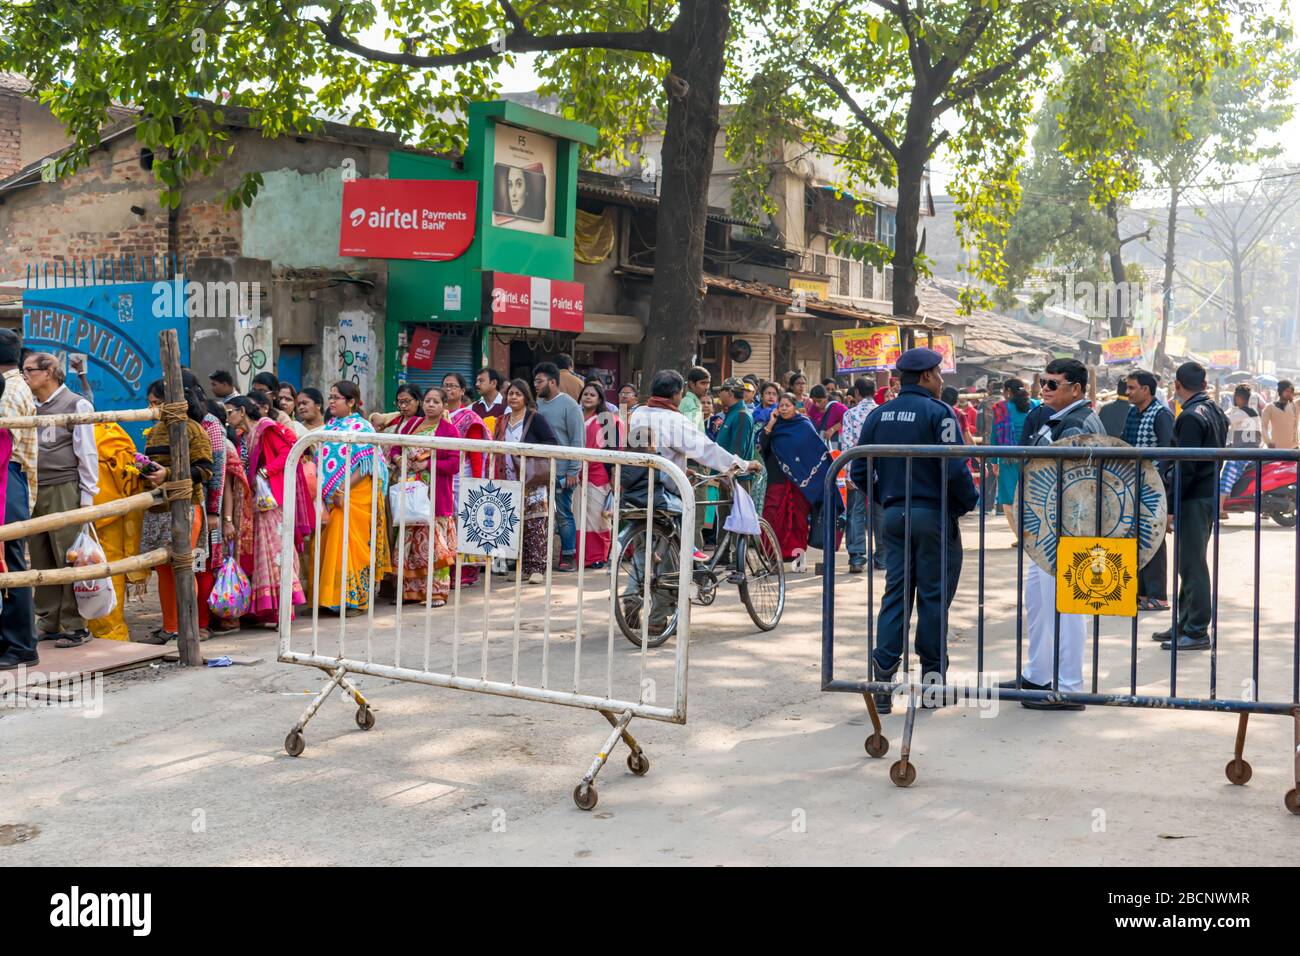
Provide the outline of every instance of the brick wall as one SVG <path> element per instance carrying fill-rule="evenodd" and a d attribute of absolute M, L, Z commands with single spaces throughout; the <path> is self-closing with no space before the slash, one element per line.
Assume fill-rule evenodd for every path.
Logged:
<path fill-rule="evenodd" d="M 19 98 L 12 96 L 0 94 L 0 179 L 8 177 L 21 168 L 21 128 L 19 122 Z"/>
<path fill-rule="evenodd" d="M 235 257 L 241 255 L 241 214 L 239 210 L 227 211 L 220 202 L 182 203 L 179 211 L 176 236 L 176 252 L 191 259 Z"/>
<path fill-rule="evenodd" d="M 137 145 L 126 138 L 111 145 L 109 151 L 96 153 L 90 164 L 70 178 L 54 183 L 38 183 L 11 193 L 0 207 L 0 280 L 21 276 L 28 263 L 57 263 L 126 256 L 146 259 L 174 254 L 193 260 L 203 257 L 231 257 L 240 255 L 241 218 L 239 211 L 227 212 L 220 202 L 184 200 L 177 212 L 174 232 L 169 232 L 169 212 L 158 204 L 158 187 L 151 172 L 140 167 Z"/>

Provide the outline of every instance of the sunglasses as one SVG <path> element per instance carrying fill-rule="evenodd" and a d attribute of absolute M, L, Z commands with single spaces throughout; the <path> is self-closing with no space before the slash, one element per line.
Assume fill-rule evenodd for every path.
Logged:
<path fill-rule="evenodd" d="M 1048 379 L 1044 379 L 1041 383 L 1042 389 L 1046 391 L 1054 391 L 1061 387 L 1064 383 L 1056 380 Z"/>

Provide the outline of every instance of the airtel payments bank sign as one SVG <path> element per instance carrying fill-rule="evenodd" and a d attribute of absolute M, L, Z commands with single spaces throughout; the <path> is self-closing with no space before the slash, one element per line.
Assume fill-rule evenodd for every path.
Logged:
<path fill-rule="evenodd" d="M 471 181 L 358 179 L 344 182 L 339 252 L 341 256 L 444 261 L 456 259 L 467 250 L 474 237 L 478 183 Z"/>

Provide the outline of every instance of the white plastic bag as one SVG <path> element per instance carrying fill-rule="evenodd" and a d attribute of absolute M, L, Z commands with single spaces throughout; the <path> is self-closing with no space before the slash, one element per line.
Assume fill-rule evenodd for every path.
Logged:
<path fill-rule="evenodd" d="M 733 482 L 733 502 L 731 510 L 724 524 L 724 531 L 747 535 L 758 535 L 760 531 L 758 516 L 752 499 L 739 482 Z"/>
<path fill-rule="evenodd" d="M 271 487 L 267 478 L 259 471 L 255 480 L 255 507 L 262 512 L 268 512 L 274 510 L 277 506 Z"/>
<path fill-rule="evenodd" d="M 405 525 L 430 525 L 432 516 L 429 486 L 419 478 L 409 478 L 402 482 L 394 482 L 389 490 L 389 500 L 392 524 L 394 528 L 400 527 L 404 515 Z"/>
<path fill-rule="evenodd" d="M 116 607 L 116 596 L 111 577 L 74 582 L 73 589 L 79 613 L 86 621 L 101 619 L 112 613 Z M 106 557 L 100 545 L 93 525 L 87 523 L 65 556 L 69 565 L 81 567 L 107 563 Z"/>

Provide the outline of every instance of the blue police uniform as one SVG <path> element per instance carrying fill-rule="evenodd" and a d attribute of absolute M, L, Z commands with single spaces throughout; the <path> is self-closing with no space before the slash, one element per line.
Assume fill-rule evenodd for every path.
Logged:
<path fill-rule="evenodd" d="M 879 616 L 873 662 L 878 680 L 891 679 L 901 660 L 912 606 L 917 606 L 916 647 L 924 675 L 943 673 L 943 616 L 955 593 L 962 565 L 962 548 L 957 519 L 978 505 L 979 496 L 964 459 L 913 459 L 909 483 L 905 458 L 874 458 L 873 499 L 884 507 L 883 537 L 886 555 L 886 587 Z M 904 385 L 896 398 L 870 412 L 859 436 L 859 445 L 912 445 L 963 444 L 961 427 L 953 410 L 920 385 Z M 929 349 L 912 349 L 900 356 L 897 366 L 900 371 L 925 371 L 940 365 L 941 355 Z M 867 458 L 856 459 L 850 466 L 850 478 L 860 489 L 868 487 Z M 946 536 L 947 593 L 940 573 Z M 948 514 L 941 513 L 943 483 L 948 487 Z M 905 582 L 905 557 L 908 565 Z"/>

